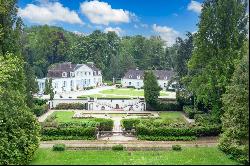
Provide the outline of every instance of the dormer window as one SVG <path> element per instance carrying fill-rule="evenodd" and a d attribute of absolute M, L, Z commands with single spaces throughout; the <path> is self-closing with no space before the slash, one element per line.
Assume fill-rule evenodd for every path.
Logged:
<path fill-rule="evenodd" d="M 67 77 L 67 72 L 63 72 L 62 75 L 62 77 Z"/>
<path fill-rule="evenodd" d="M 140 79 L 140 75 L 139 76 L 138 74 L 137 79 Z"/>
<path fill-rule="evenodd" d="M 70 72 L 70 76 L 73 77 L 74 77 L 74 72 Z"/>
<path fill-rule="evenodd" d="M 101 75 L 101 73 L 102 72 L 98 71 L 98 75 Z"/>
<path fill-rule="evenodd" d="M 129 78 L 132 78 L 132 75 L 129 75 Z"/>
<path fill-rule="evenodd" d="M 167 76 L 165 78 L 167 81 Z"/>

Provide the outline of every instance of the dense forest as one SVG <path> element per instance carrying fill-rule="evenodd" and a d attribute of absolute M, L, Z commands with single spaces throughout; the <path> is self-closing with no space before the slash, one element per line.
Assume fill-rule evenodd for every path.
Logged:
<path fill-rule="evenodd" d="M 42 77 L 46 76 L 47 70 L 50 65 L 56 63 L 68 61 L 75 63 L 84 63 L 91 61 L 95 63 L 97 67 L 101 69 L 105 80 L 110 80 L 114 77 L 117 78 L 121 78 L 125 72 L 129 69 L 138 67 L 140 69 L 171 69 L 175 66 L 174 62 L 176 62 L 176 55 L 178 46 L 176 45 L 166 48 L 163 40 L 158 36 L 152 36 L 148 38 L 139 35 L 135 36 L 128 36 L 120 37 L 114 32 L 105 33 L 97 30 L 88 35 L 81 35 L 70 32 L 58 27 L 50 26 L 44 25 L 46 26 L 36 26 L 24 28 L 24 32 L 22 34 L 23 53 L 26 57 L 28 62 L 32 67 L 37 77 Z M 178 40 L 181 45 L 183 41 L 180 37 Z M 186 69 L 180 69 L 177 67 L 180 73 Z M 192 37 L 192 33 L 188 33 L 188 37 Z"/>

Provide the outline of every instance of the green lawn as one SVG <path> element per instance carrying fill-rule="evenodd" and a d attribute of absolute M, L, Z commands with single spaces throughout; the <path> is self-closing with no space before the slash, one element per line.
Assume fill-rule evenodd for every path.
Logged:
<path fill-rule="evenodd" d="M 173 150 L 165 151 L 130 151 L 132 152 L 124 151 L 115 151 L 107 150 L 103 151 L 89 150 L 67 150 L 63 152 L 55 152 L 50 149 L 40 149 L 36 152 L 33 160 L 30 164 L 43 164 L 52 165 L 61 164 L 73 165 L 77 164 L 82 165 L 125 165 L 133 165 L 137 164 L 150 165 L 169 165 L 175 164 L 188 165 L 192 164 L 211 165 L 234 165 L 239 164 L 231 159 L 228 159 L 226 155 L 217 149 L 217 147 L 201 147 L 199 148 L 185 148 L 181 151 L 171 151 Z"/>
<path fill-rule="evenodd" d="M 88 95 L 83 95 L 79 97 L 89 97 L 106 98 L 121 98 L 144 97 L 144 91 L 143 89 L 137 90 L 139 89 L 127 88 L 115 88 L 117 89 L 112 89 L 100 91 L 98 94 Z M 167 96 L 170 94 L 168 94 L 169 92 L 164 91 L 160 91 L 160 96 Z"/>
<path fill-rule="evenodd" d="M 80 119 L 73 118 L 71 117 L 75 114 L 74 113 L 73 111 L 67 112 L 69 111 L 62 111 L 58 112 L 53 112 L 53 114 L 49 116 L 53 116 L 56 115 L 56 119 L 55 120 L 60 123 L 61 122 L 76 122 L 89 120 L 92 118 L 88 118 Z"/>
<path fill-rule="evenodd" d="M 169 112 L 160 112 L 159 116 L 160 114 L 160 118 L 165 119 L 175 120 L 176 119 L 181 119 L 185 120 L 183 117 L 181 112 L 177 112 L 173 111 L 172 112 L 168 111 Z"/>

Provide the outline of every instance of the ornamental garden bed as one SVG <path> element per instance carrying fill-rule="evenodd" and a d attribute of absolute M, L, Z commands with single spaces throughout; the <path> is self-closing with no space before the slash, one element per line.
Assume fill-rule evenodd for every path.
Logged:
<path fill-rule="evenodd" d="M 41 131 L 42 139 L 43 141 L 50 140 L 91 140 L 96 139 L 96 133 L 99 131 L 111 131 L 113 128 L 113 121 L 110 119 L 98 118 L 94 118 L 78 119 L 72 118 L 74 112 L 54 112 L 51 116 L 47 118 L 45 122 L 41 123 L 42 128 Z"/>

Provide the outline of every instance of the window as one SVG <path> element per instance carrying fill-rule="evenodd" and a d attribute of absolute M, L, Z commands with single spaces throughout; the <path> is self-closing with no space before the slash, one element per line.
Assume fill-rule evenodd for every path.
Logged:
<path fill-rule="evenodd" d="M 94 78 L 94 83 L 96 83 L 96 78 Z"/>
<path fill-rule="evenodd" d="M 89 72 L 89 75 L 91 75 L 91 72 Z"/>
<path fill-rule="evenodd" d="M 101 73 L 102 72 L 98 71 L 98 75 L 101 75 Z"/>
<path fill-rule="evenodd" d="M 129 86 L 131 86 L 131 82 L 129 82 Z"/>
<path fill-rule="evenodd" d="M 71 87 L 73 87 L 73 80 L 71 80 Z"/>
<path fill-rule="evenodd" d="M 139 76 L 138 74 L 137 79 L 140 79 L 140 75 Z"/>
<path fill-rule="evenodd" d="M 74 76 L 74 72 L 70 72 L 70 76 L 73 77 Z"/>
<path fill-rule="evenodd" d="M 62 77 L 67 77 L 67 72 L 63 72 L 62 75 Z"/>
<path fill-rule="evenodd" d="M 132 75 L 129 75 L 129 78 L 132 78 Z"/>
<path fill-rule="evenodd" d="M 96 71 L 95 72 L 94 70 L 93 75 L 96 75 Z"/>
<path fill-rule="evenodd" d="M 139 82 L 137 82 L 137 86 L 139 86 Z"/>
<path fill-rule="evenodd" d="M 166 83 L 164 83 L 164 87 L 166 87 Z"/>
<path fill-rule="evenodd" d="M 63 84 L 64 86 L 65 88 L 67 84 L 65 80 Z"/>
<path fill-rule="evenodd" d="M 165 78 L 167 81 L 167 76 Z"/>
<path fill-rule="evenodd" d="M 87 75 L 87 72 L 85 72 L 85 75 Z"/>

